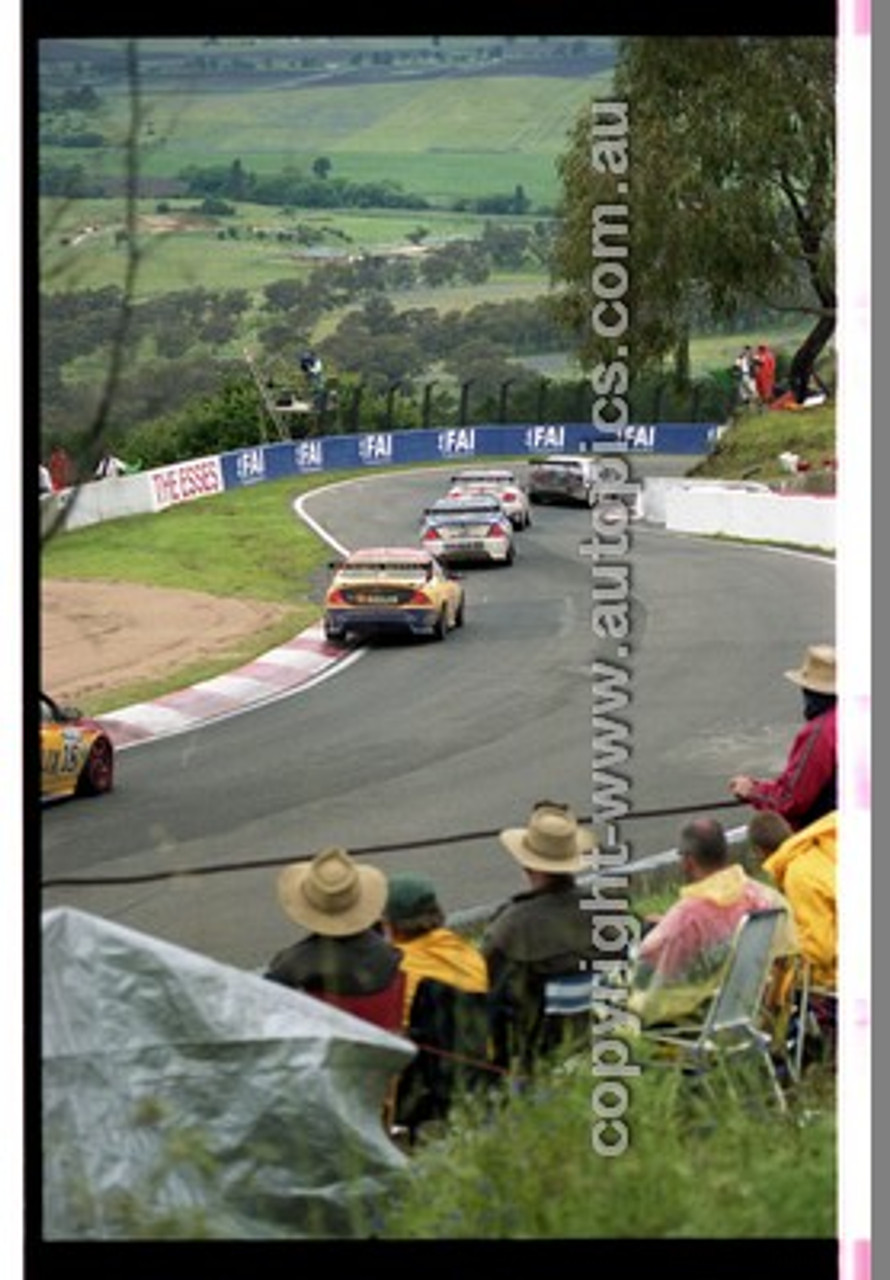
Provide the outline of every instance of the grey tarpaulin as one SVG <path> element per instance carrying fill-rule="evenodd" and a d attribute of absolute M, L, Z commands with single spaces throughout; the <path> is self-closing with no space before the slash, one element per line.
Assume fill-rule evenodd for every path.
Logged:
<path fill-rule="evenodd" d="M 381 1119 L 384 1096 L 394 1074 L 403 1069 L 415 1051 L 401 1039 L 299 993 L 176 946 L 76 910 L 61 907 L 42 916 L 42 1056 L 43 1238 L 96 1240 L 156 1237 L 254 1239 L 372 1235 L 383 1198 L 408 1163 L 386 1136 Z"/>

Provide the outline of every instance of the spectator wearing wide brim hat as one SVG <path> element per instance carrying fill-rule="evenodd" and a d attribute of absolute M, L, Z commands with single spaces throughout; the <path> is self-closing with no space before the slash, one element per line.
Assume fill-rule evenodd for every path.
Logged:
<path fill-rule="evenodd" d="M 784 769 L 774 780 L 759 779 L 746 774 L 735 775 L 728 783 L 733 796 L 759 810 L 771 810 L 784 817 L 795 832 L 837 809 L 837 717 L 836 652 L 834 646 L 825 643 L 808 646 L 800 667 L 784 671 L 784 676 L 802 691 L 804 724 L 794 738 Z"/>
<path fill-rule="evenodd" d="M 784 672 L 786 678 L 802 689 L 824 694 L 836 695 L 836 651 L 834 646 L 823 644 L 808 646 L 801 667 Z"/>
<path fill-rule="evenodd" d="M 584 867 L 596 843 L 593 832 L 581 826 L 570 806 L 543 800 L 535 805 L 526 826 L 502 829 L 499 843 L 524 871 L 527 887 L 504 903 L 489 920 L 480 945 L 489 971 L 491 1019 L 495 1061 L 505 1068 L 518 1061 L 524 1070 L 531 1070 L 536 1057 L 553 1049 L 565 1030 L 589 1034 L 589 1014 L 575 1020 L 550 1018 L 545 1011 L 545 988 L 549 979 L 579 976 L 597 957 L 592 940 L 590 913 L 581 906 L 583 893 L 574 878 Z"/>
<path fill-rule="evenodd" d="M 404 979 L 399 967 L 400 953 L 383 938 L 380 922 L 388 891 L 386 876 L 378 868 L 358 863 L 342 847 L 325 848 L 309 861 L 291 864 L 278 875 L 278 899 L 285 913 L 309 935 L 275 955 L 264 976 L 305 992 L 392 1031 L 400 1029 Z"/>
<path fill-rule="evenodd" d="M 581 827 L 571 810 L 566 806 L 541 801 L 534 809 L 526 827 L 510 828 L 501 831 L 499 838 L 503 847 L 527 870 L 553 875 L 572 875 L 583 869 L 586 857 L 594 849 L 595 839 L 591 830 Z"/>

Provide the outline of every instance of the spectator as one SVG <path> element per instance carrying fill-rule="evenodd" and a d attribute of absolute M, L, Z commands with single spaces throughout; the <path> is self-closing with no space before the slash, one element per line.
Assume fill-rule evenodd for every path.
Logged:
<path fill-rule="evenodd" d="M 735 360 L 733 368 L 739 383 L 739 398 L 742 403 L 750 403 L 755 401 L 757 397 L 757 388 L 754 373 L 754 357 L 750 346 L 745 346 Z"/>
<path fill-rule="evenodd" d="M 110 478 L 124 475 L 126 471 L 126 467 L 122 460 L 118 458 L 110 452 L 105 452 L 100 459 L 94 474 L 96 479 Z"/>
<path fill-rule="evenodd" d="M 836 655 L 833 646 L 822 644 L 808 647 L 802 668 L 784 673 L 786 677 L 802 689 L 805 723 L 794 739 L 785 767 L 776 780 L 759 780 L 743 774 L 730 778 L 729 789 L 736 798 L 759 810 L 772 810 L 785 818 L 794 830 L 799 830 L 837 808 Z"/>
<path fill-rule="evenodd" d="M 763 810 L 754 814 L 749 823 L 747 832 L 751 858 L 750 870 L 757 873 L 761 870 L 764 862 L 781 844 L 793 834 L 793 830 L 788 822 L 781 815 L 770 810 Z"/>
<path fill-rule="evenodd" d="M 265 976 L 272 980 L 303 991 L 395 1033 L 402 1027 L 404 976 L 399 966 L 401 954 L 384 939 L 380 922 L 387 895 L 387 879 L 378 868 L 357 864 L 343 848 L 333 847 L 321 851 L 308 863 L 297 863 L 283 869 L 278 881 L 278 898 L 287 916 L 309 931 L 309 935 L 273 957 Z"/>
<path fill-rule="evenodd" d="M 754 358 L 755 380 L 756 391 L 762 403 L 767 404 L 773 399 L 775 391 L 776 359 L 771 349 L 766 344 L 760 343 L 757 348 Z"/>
<path fill-rule="evenodd" d="M 589 1035 L 590 1012 L 571 1018 L 548 1015 L 545 1011 L 545 986 L 549 978 L 576 976 L 587 970 L 596 956 L 592 941 L 590 915 L 581 908 L 582 892 L 574 880 L 595 844 L 592 832 L 581 828 L 570 806 L 541 800 L 534 807 L 527 827 L 502 830 L 499 842 L 524 870 L 529 886 L 500 907 L 487 924 L 481 946 L 488 965 L 494 1062 L 505 1069 L 518 1061 L 523 1070 L 530 1071 L 537 1056 L 555 1048 L 565 1032 Z"/>
<path fill-rule="evenodd" d="M 788 903 L 778 891 L 749 877 L 738 863 L 731 863 L 723 825 L 711 818 L 699 818 L 685 825 L 680 834 L 679 852 L 684 883 L 677 900 L 641 942 L 634 968 L 628 1007 L 646 1025 L 682 1022 L 697 1015 L 716 991 L 733 936 L 742 917 L 753 910 L 781 907 L 788 917 L 776 941 L 775 956 L 793 953 L 797 947 Z"/>
<path fill-rule="evenodd" d="M 791 833 L 770 852 L 768 839 L 759 846 L 767 853 L 762 867 L 787 898 L 793 915 L 801 953 L 810 961 L 813 984 L 834 991 L 837 979 L 837 914 L 836 891 L 837 843 L 837 812 L 833 811 L 796 833 Z M 756 815 L 752 822 L 775 816 L 764 813 Z"/>
<path fill-rule="evenodd" d="M 404 1023 L 408 1023 L 411 1006 L 419 982 L 424 978 L 432 978 L 469 993 L 487 993 L 488 977 L 486 963 L 479 949 L 454 931 L 444 927 L 445 919 L 433 882 L 424 876 L 398 872 L 390 877 L 387 901 L 383 917 L 388 937 L 401 954 L 401 968 L 405 974 Z"/>
<path fill-rule="evenodd" d="M 395 1124 L 406 1128 L 413 1139 L 422 1124 L 445 1119 L 458 1092 L 476 1091 L 494 1082 L 488 1061 L 487 967 L 477 947 L 447 927 L 433 882 L 423 876 L 404 873 L 391 876 L 384 920 L 390 939 L 402 954 L 401 966 L 405 975 L 404 1030 L 420 1049 L 399 1080 L 394 1111 Z"/>
<path fill-rule="evenodd" d="M 55 445 L 50 452 L 49 469 L 54 491 L 59 491 L 72 486 L 75 480 L 75 474 L 73 464 L 67 451 L 61 445 Z"/>

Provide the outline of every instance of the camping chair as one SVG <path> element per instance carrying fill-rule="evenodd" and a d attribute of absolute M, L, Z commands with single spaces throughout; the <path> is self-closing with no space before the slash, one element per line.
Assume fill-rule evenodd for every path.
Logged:
<path fill-rule="evenodd" d="M 711 1001 L 703 1022 L 694 1026 L 665 1030 L 654 1028 L 642 1030 L 643 1040 L 658 1050 L 668 1051 L 667 1064 L 693 1074 L 711 1091 L 708 1075 L 715 1066 L 724 1068 L 731 1088 L 730 1067 L 743 1060 L 753 1058 L 764 1068 L 773 1096 L 781 1112 L 787 1111 L 787 1102 L 778 1080 L 770 1052 L 773 1037 L 760 1026 L 763 997 L 772 962 L 773 943 L 783 910 L 775 908 L 750 912 L 739 921 L 722 973 L 720 985 Z M 665 1065 L 665 1060 L 656 1058 L 653 1065 Z"/>
<path fill-rule="evenodd" d="M 593 979 L 589 973 L 581 972 L 558 976 L 547 981 L 544 990 L 544 1013 L 546 1017 L 572 1017 L 582 1014 L 590 1015 L 593 999 Z"/>
<path fill-rule="evenodd" d="M 836 1031 L 836 990 L 813 982 L 811 962 L 801 953 L 780 958 L 776 961 L 764 1001 L 765 1025 L 771 1034 L 773 1058 L 793 1084 L 798 1084 L 807 1065 L 814 1061 L 830 1064 L 834 1058 Z"/>

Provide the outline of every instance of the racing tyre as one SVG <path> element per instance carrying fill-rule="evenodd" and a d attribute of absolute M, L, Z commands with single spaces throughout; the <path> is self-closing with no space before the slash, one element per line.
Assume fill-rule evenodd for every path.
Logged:
<path fill-rule="evenodd" d="M 334 628 L 325 623 L 324 626 L 324 633 L 326 641 L 333 643 L 342 643 L 345 639 L 345 632 L 339 629 Z"/>
<path fill-rule="evenodd" d="M 443 609 L 439 615 L 433 629 L 432 636 L 433 640 L 437 642 L 445 641 L 448 629 L 446 611 Z"/>
<path fill-rule="evenodd" d="M 455 614 L 454 624 L 455 628 L 463 627 L 464 623 L 465 603 L 462 599 Z"/>
<path fill-rule="evenodd" d="M 93 744 L 78 781 L 78 793 L 84 795 L 96 795 L 108 792 L 113 788 L 114 768 L 113 751 L 111 743 L 107 738 L 98 738 Z"/>

